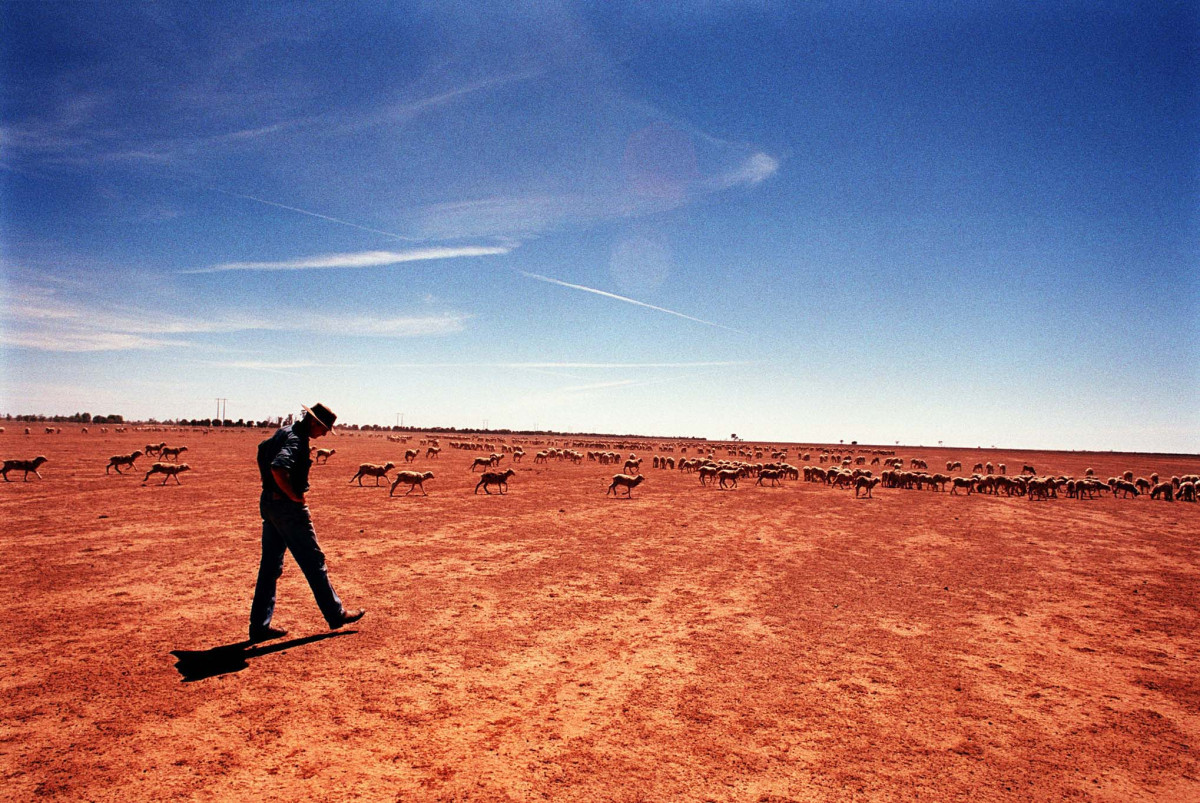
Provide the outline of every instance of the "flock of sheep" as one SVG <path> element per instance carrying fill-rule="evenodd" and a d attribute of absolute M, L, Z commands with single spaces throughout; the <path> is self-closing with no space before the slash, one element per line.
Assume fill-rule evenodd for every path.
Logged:
<path fill-rule="evenodd" d="M 1023 496 L 1032 501 L 1059 497 L 1090 499 L 1106 494 L 1118 499 L 1147 495 L 1154 500 L 1196 502 L 1200 475 L 1134 477 L 1132 470 L 1102 482 L 1089 467 L 1082 477 L 1039 475 L 1032 465 L 1023 465 L 1021 474 L 1009 475 L 1005 463 L 977 462 L 969 475 L 963 474 L 960 461 L 947 461 L 945 473 L 929 471 L 926 460 L 911 458 L 906 462 L 885 449 L 856 453 L 821 452 L 813 463 L 800 468 L 787 463 L 788 448 L 725 446 L 726 457 L 718 460 L 714 444 L 700 446 L 700 456 L 687 458 L 688 444 L 634 442 L 615 444 L 616 448 L 635 446 L 661 452 L 650 457 L 653 469 L 697 474 L 700 484 L 723 490 L 737 489 L 739 480 L 754 478 L 754 484 L 773 488 L 788 480 L 801 480 L 854 491 L 855 497 L 871 498 L 876 488 L 946 492 L 955 495 Z M 622 472 L 611 476 L 605 495 L 628 497 L 647 477 L 641 473 L 643 458 L 615 450 L 612 445 L 576 443 L 571 447 L 598 446 L 581 451 L 565 446 L 536 451 L 533 463 L 566 462 L 621 466 Z M 451 449 L 488 452 L 472 459 L 469 470 L 483 469 L 473 491 L 491 495 L 491 488 L 504 495 L 516 469 L 498 470 L 504 458 L 520 464 L 526 452 L 520 445 L 451 441 Z M 178 460 L 189 448 L 160 442 L 129 453 L 110 456 L 104 472 L 136 470 L 136 461 L 143 456 L 158 458 L 145 473 L 143 485 L 155 474 L 163 474 L 163 485 L 191 468 Z M 365 477 L 374 478 L 376 487 L 387 480 L 391 497 L 399 486 L 407 486 L 406 496 L 419 489 L 426 496 L 425 482 L 435 478 L 432 471 L 401 470 L 391 477 L 395 462 L 360 464 L 350 481 L 361 486 Z M 47 460 L 46 456 L 3 461 L 0 474 L 7 483 L 11 472 L 21 471 L 26 482 L 30 473 L 41 479 L 39 469 Z M 436 437 L 421 441 L 426 460 L 438 459 L 442 449 Z M 311 449 L 315 465 L 327 464 L 337 449 Z M 406 466 L 421 457 L 422 449 L 406 448 L 403 459 Z M 388 440 L 407 444 L 409 437 L 388 436 Z M 811 453 L 801 453 L 801 461 L 812 463 Z M 878 476 L 868 465 L 881 468 Z"/>

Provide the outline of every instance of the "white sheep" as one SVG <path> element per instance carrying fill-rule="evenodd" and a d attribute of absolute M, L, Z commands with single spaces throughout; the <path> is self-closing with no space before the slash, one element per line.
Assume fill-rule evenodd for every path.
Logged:
<path fill-rule="evenodd" d="M 632 489 L 645 480 L 645 475 L 638 474 L 638 475 L 617 474 L 613 476 L 612 481 L 606 493 L 606 497 L 610 493 L 617 497 L 619 494 L 616 489 L 624 486 L 627 490 L 627 498 L 631 497 Z"/>
<path fill-rule="evenodd" d="M 737 489 L 737 480 L 742 474 L 742 469 L 719 469 L 716 473 L 719 483 L 719 487 L 723 489 L 727 487 L 727 483 L 731 484 L 733 488 Z"/>
<path fill-rule="evenodd" d="M 419 454 L 419 450 L 415 449 L 407 449 L 404 455 L 404 459 L 405 463 L 409 463 L 413 462 L 417 458 Z"/>
<path fill-rule="evenodd" d="M 393 495 L 397 486 L 403 483 L 410 485 L 409 491 L 405 495 L 410 494 L 415 488 L 420 487 L 423 495 L 427 495 L 423 486 L 423 481 L 434 478 L 433 472 L 400 471 L 397 474 L 392 484 L 389 492 L 389 496 Z"/>
<path fill-rule="evenodd" d="M 319 448 L 316 452 L 316 458 L 315 462 L 318 464 L 327 463 L 329 458 L 336 453 L 336 449 L 330 448 L 329 449 Z"/>
<path fill-rule="evenodd" d="M 362 477 L 367 476 L 372 476 L 376 478 L 376 485 L 378 485 L 380 478 L 387 479 L 388 472 L 395 466 L 390 461 L 383 465 L 368 463 L 361 464 L 357 472 L 349 482 L 351 484 L 357 479 L 360 486 L 362 485 Z"/>
<path fill-rule="evenodd" d="M 873 488 L 877 486 L 882 480 L 877 477 L 864 477 L 857 478 L 854 485 L 855 491 L 855 497 L 859 499 L 860 492 L 865 490 L 864 498 L 871 498 Z"/>

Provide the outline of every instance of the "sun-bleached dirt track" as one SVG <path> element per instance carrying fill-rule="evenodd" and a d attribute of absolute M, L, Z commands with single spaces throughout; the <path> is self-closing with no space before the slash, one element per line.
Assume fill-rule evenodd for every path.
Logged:
<path fill-rule="evenodd" d="M 281 580 L 275 624 L 291 630 L 287 638 L 248 648 L 244 636 L 259 550 L 257 431 L 195 432 L 18 434 L 11 425 L 0 439 L 2 458 L 48 456 L 41 480 L 0 482 L 6 613 L 0 646 L 0 795 L 15 800 L 478 800 L 483 801 L 1200 800 L 1200 505 L 1138 499 L 1046 500 L 875 488 L 873 500 L 803 481 L 720 492 L 681 472 L 642 467 L 648 478 L 627 501 L 604 495 L 615 468 L 591 462 L 535 464 L 530 446 L 505 496 L 474 494 L 473 453 L 453 450 L 403 466 L 404 445 L 363 434 L 331 436 L 316 443 L 338 452 L 314 470 L 310 503 L 334 584 L 347 606 L 369 609 L 361 623 L 330 635 L 291 557 Z M 1197 473 L 1195 458 L 897 448 L 898 456 L 924 458 L 935 471 L 948 460 L 1007 462 L 1011 474 L 1030 461 L 1041 474 Z M 103 471 L 108 458 L 160 440 L 189 446 L 180 485 L 141 484 L 152 458 L 120 477 Z M 348 483 L 361 461 L 434 471 L 425 496 Z"/>

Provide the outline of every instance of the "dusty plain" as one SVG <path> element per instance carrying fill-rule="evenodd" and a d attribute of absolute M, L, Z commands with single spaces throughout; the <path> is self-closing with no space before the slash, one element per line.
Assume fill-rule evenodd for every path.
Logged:
<path fill-rule="evenodd" d="M 655 470 L 643 444 L 647 480 L 626 500 L 604 494 L 615 468 L 593 462 L 533 464 L 534 443 L 503 496 L 474 494 L 473 453 L 449 448 L 446 435 L 438 459 L 418 458 L 412 467 L 435 472 L 424 496 L 348 482 L 361 461 L 403 463 L 403 445 L 363 433 L 334 435 L 316 443 L 338 452 L 314 470 L 310 504 L 335 586 L 348 607 L 369 609 L 361 623 L 330 635 L 293 560 L 286 563 L 275 620 L 290 636 L 255 646 L 243 642 L 259 551 L 255 447 L 264 430 L 81 433 L 75 424 L 54 435 L 10 425 L 0 439 L 0 458 L 48 457 L 40 480 L 0 482 L 6 618 L 0 633 L 0 799 L 478 801 L 1200 800 L 1200 505 L 1135 499 L 1029 499 L 876 488 L 873 498 L 797 481 L 725 491 L 699 485 L 697 474 Z M 947 459 L 1033 465 L 1040 474 L 1198 473 L 1197 458 L 896 447 L 896 454 L 943 470 Z M 181 483 L 143 483 L 148 458 L 123 475 L 104 474 L 108 457 L 161 441 L 188 446 Z"/>

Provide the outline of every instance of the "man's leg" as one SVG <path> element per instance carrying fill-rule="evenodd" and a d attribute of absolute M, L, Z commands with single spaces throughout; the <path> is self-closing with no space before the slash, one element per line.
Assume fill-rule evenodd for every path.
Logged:
<path fill-rule="evenodd" d="M 262 545 L 262 553 L 250 616 L 250 630 L 252 634 L 265 631 L 271 624 L 276 600 L 276 583 L 282 572 L 286 545 L 283 536 L 271 521 L 266 518 L 264 510 Z"/>
<path fill-rule="evenodd" d="M 277 522 L 287 546 L 307 579 L 319 608 L 326 621 L 332 625 L 341 621 L 344 615 L 343 604 L 331 585 L 328 575 L 325 557 L 319 546 L 308 508 L 297 505 L 289 505 L 285 510 L 281 510 Z"/>

